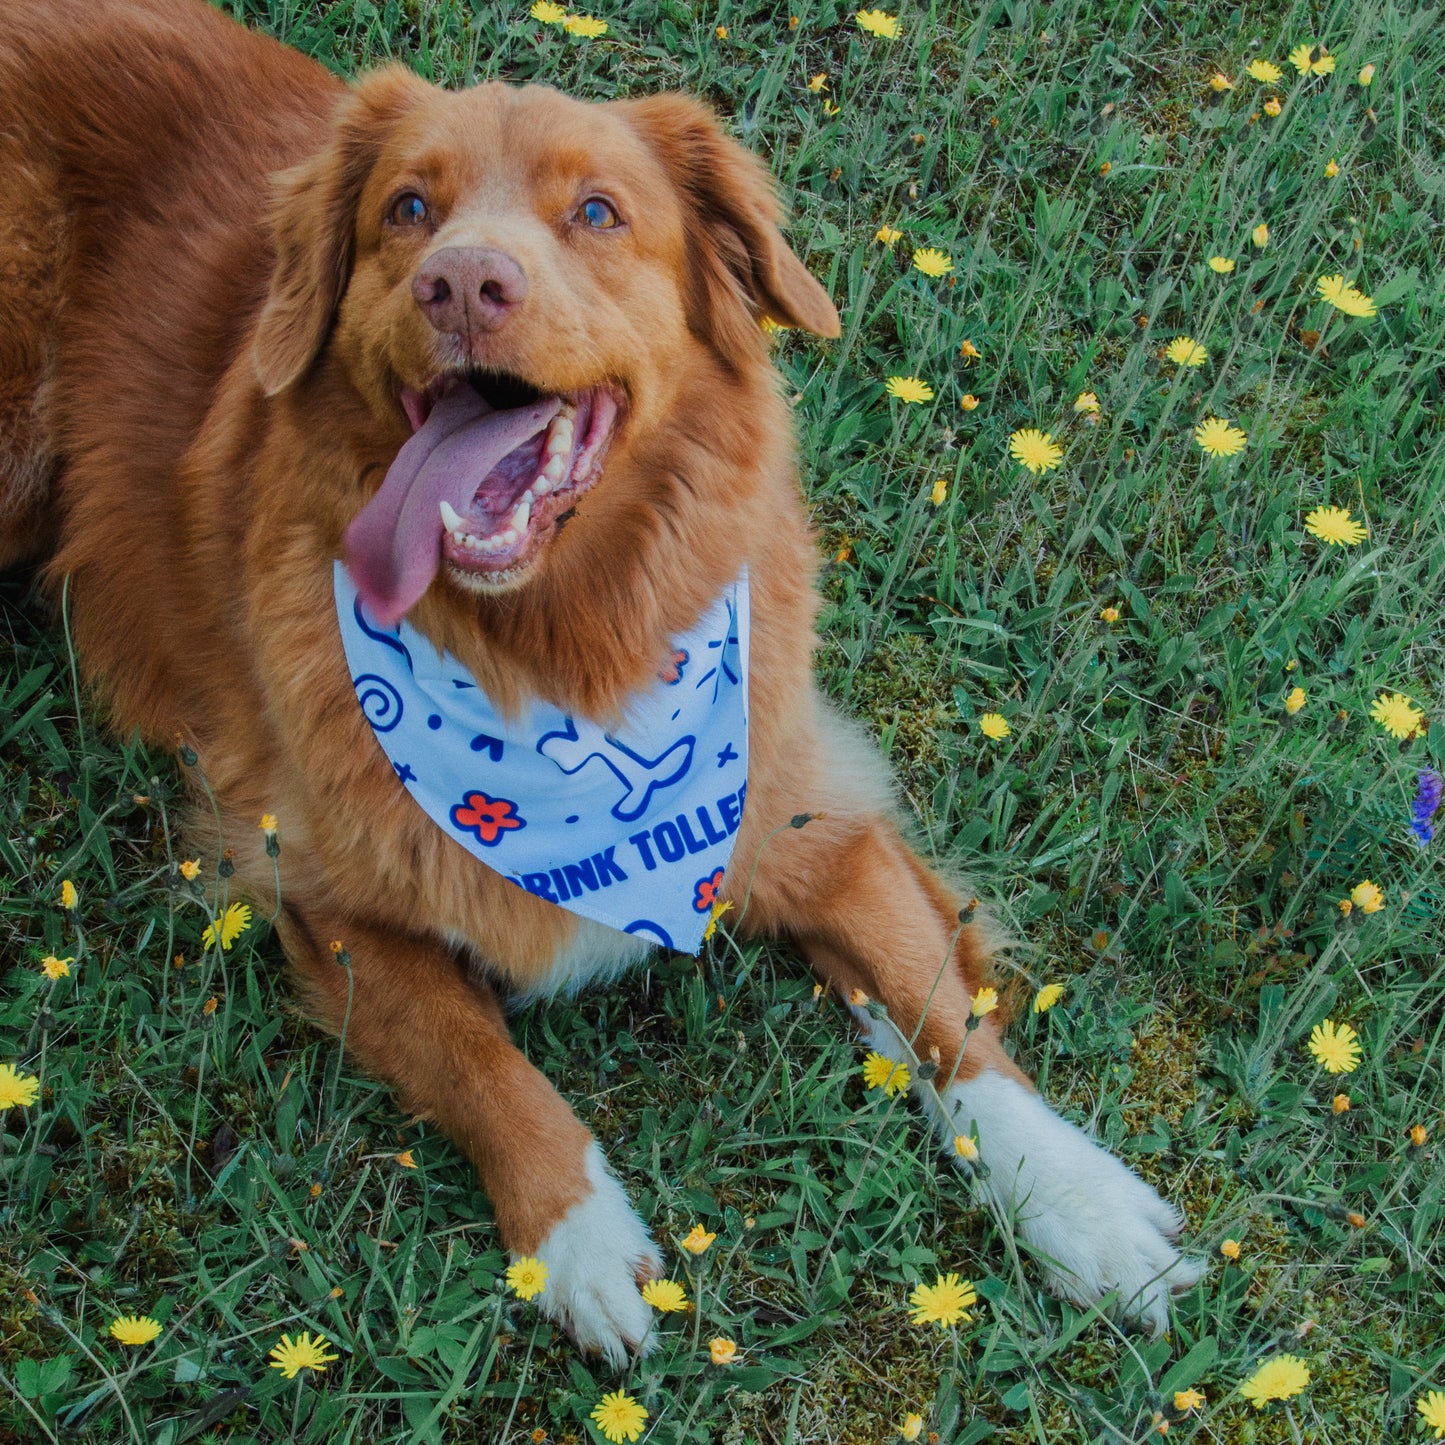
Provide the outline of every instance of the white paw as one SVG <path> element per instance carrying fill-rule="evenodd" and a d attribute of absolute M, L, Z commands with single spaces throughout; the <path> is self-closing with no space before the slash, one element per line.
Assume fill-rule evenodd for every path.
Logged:
<path fill-rule="evenodd" d="M 1181 1256 L 1173 1244 L 1184 1222 L 1175 1209 L 1079 1128 L 1057 1116 L 1037 1095 L 993 1070 L 985 1070 L 970 1082 L 952 1085 L 945 1094 L 953 1134 L 976 1134 L 981 1156 L 989 1169 L 981 1187 L 1002 1210 L 1016 1216 L 1020 1234 L 1038 1259 L 1053 1290 L 1086 1306 L 1117 1290 L 1123 1314 L 1136 1318 L 1158 1335 L 1168 1326 L 1168 1295 L 1195 1283 L 1205 1269 L 1204 1262 Z"/>
<path fill-rule="evenodd" d="M 599 1145 L 594 1140 L 586 1153 L 586 1172 L 593 1191 L 571 1209 L 543 1240 L 536 1253 L 549 1269 L 545 1287 L 533 1302 L 568 1331 L 583 1350 L 600 1352 L 615 1368 L 623 1365 L 631 1354 L 647 1353 L 652 1311 L 639 1294 L 639 1281 L 661 1275 L 662 1259 L 619 1183 L 609 1171 Z"/>

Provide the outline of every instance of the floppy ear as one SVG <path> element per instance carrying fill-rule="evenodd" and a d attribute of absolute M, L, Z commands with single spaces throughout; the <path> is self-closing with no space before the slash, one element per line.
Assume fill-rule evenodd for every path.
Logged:
<path fill-rule="evenodd" d="M 739 364 L 758 351 L 759 324 L 763 317 L 825 337 L 840 335 L 839 316 L 825 290 L 793 253 L 778 230 L 781 213 L 772 178 L 759 160 L 724 133 L 712 112 L 698 101 L 678 93 L 622 103 L 625 114 L 664 164 L 688 212 L 689 277 L 687 298 L 691 323 L 733 364 Z"/>
<path fill-rule="evenodd" d="M 269 293 L 253 339 L 252 356 L 259 382 L 268 397 L 287 389 L 309 369 L 326 343 L 353 266 L 356 210 L 364 186 L 393 122 L 427 90 L 426 83 L 396 64 L 373 73 L 357 83 L 336 109 L 329 141 L 323 150 L 275 177 L 276 197 L 271 220 L 275 250 Z"/>

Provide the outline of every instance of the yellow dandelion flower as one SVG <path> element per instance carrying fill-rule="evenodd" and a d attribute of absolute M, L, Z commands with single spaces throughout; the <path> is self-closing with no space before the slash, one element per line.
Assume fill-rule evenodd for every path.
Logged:
<path fill-rule="evenodd" d="M 1408 739 L 1420 729 L 1424 721 L 1424 714 L 1414 706 L 1410 697 L 1397 693 L 1388 694 L 1381 692 L 1371 705 L 1370 716 L 1382 726 L 1393 737 L 1400 740 Z"/>
<path fill-rule="evenodd" d="M 1065 986 L 1057 983 L 1044 986 L 1038 991 L 1033 1002 L 1032 1009 L 1035 1014 L 1044 1013 L 1056 1005 L 1062 997 L 1065 991 Z"/>
<path fill-rule="evenodd" d="M 599 38 L 607 33 L 609 28 L 607 22 L 592 16 L 568 14 L 562 23 L 567 33 L 584 38 Z"/>
<path fill-rule="evenodd" d="M 1377 313 L 1374 301 L 1347 281 L 1343 275 L 1337 274 L 1329 277 L 1321 277 L 1317 283 L 1317 290 L 1322 299 L 1349 315 L 1360 318 L 1371 318 Z"/>
<path fill-rule="evenodd" d="M 39 1093 L 40 1084 L 37 1076 L 21 1073 L 10 1063 L 0 1064 L 0 1112 L 15 1107 L 28 1107 L 34 1103 Z"/>
<path fill-rule="evenodd" d="M 982 357 L 982 353 L 971 340 L 965 339 L 960 346 L 959 351 L 965 365 L 969 365 Z"/>
<path fill-rule="evenodd" d="M 1215 72 L 1210 78 L 1209 83 L 1212 89 L 1218 92 L 1226 92 L 1234 89 L 1233 82 L 1221 72 Z"/>
<path fill-rule="evenodd" d="M 200 859 L 184 860 L 178 867 L 180 874 L 188 881 L 192 881 L 198 876 L 200 869 Z"/>
<path fill-rule="evenodd" d="M 1366 879 L 1352 889 L 1350 897 L 1352 904 L 1366 914 L 1381 911 L 1385 905 L 1385 896 L 1382 890 L 1370 880 Z"/>
<path fill-rule="evenodd" d="M 549 0 L 537 0 L 529 12 L 532 19 L 545 24 L 560 26 L 564 24 L 567 18 L 567 13 L 564 7 Z"/>
<path fill-rule="evenodd" d="M 1201 366 L 1207 361 L 1209 353 L 1205 347 L 1188 336 L 1178 336 L 1165 348 L 1165 354 L 1168 360 L 1180 366 L 1193 368 Z"/>
<path fill-rule="evenodd" d="M 1267 246 L 1270 234 L 1267 223 L 1259 223 L 1251 233 L 1251 240 L 1256 248 L 1262 249 Z"/>
<path fill-rule="evenodd" d="M 899 1429 L 900 1438 L 907 1442 L 914 1442 L 920 1439 L 925 1421 L 922 1415 L 910 1412 L 906 1415 Z"/>
<path fill-rule="evenodd" d="M 994 1011 L 998 1006 L 998 997 L 997 990 L 990 986 L 984 986 L 970 999 L 971 1013 L 976 1017 L 982 1017 Z"/>
<path fill-rule="evenodd" d="M 953 270 L 953 261 L 948 254 L 938 249 L 929 247 L 916 249 L 913 254 L 912 261 L 913 267 L 926 275 L 934 278 L 941 277 Z"/>
<path fill-rule="evenodd" d="M 411 1149 L 407 1149 L 398 1153 L 395 1157 L 397 1163 L 400 1167 L 411 1170 L 415 1170 L 418 1167 Z"/>
<path fill-rule="evenodd" d="M 70 964 L 74 962 L 74 956 L 61 959 L 53 955 L 46 955 L 41 962 L 41 969 L 45 976 L 53 980 L 71 975 Z"/>
<path fill-rule="evenodd" d="M 1358 1065 L 1363 1054 L 1355 1030 L 1348 1024 L 1335 1024 L 1333 1020 L 1327 1019 L 1315 1026 L 1308 1041 L 1308 1050 L 1327 1072 L 1332 1074 L 1353 1072 Z"/>
<path fill-rule="evenodd" d="M 1366 87 L 1370 86 L 1375 75 L 1376 67 L 1372 62 L 1363 66 L 1359 72 L 1357 78 L 1359 86 Z"/>
<path fill-rule="evenodd" d="M 1268 60 L 1256 59 L 1246 67 L 1246 73 L 1256 80 L 1266 84 L 1273 84 L 1281 78 L 1282 72 L 1278 66 Z"/>
<path fill-rule="evenodd" d="M 714 936 L 721 916 L 733 907 L 732 901 L 715 900 L 710 907 L 710 918 L 704 933 L 704 941 L 708 941 Z"/>
<path fill-rule="evenodd" d="M 1296 714 L 1306 705 L 1307 695 L 1303 687 L 1295 686 L 1286 697 L 1283 704 L 1287 714 L 1292 716 Z"/>
<path fill-rule="evenodd" d="M 1333 73 L 1336 67 L 1335 59 L 1324 46 L 1312 42 L 1300 44 L 1291 51 L 1288 58 L 1301 75 L 1313 74 L 1319 76 Z M 1315 55 L 1317 49 L 1319 54 Z"/>
<path fill-rule="evenodd" d="M 855 14 L 855 20 L 861 29 L 880 38 L 892 39 L 897 37 L 901 31 L 898 19 L 880 10 L 870 9 L 860 11 Z"/>
<path fill-rule="evenodd" d="M 72 881 L 68 879 L 63 879 L 61 884 L 60 901 L 60 906 L 67 911 L 75 909 L 78 903 L 78 893 Z"/>
<path fill-rule="evenodd" d="M 258 826 L 263 833 L 274 836 L 278 827 L 278 821 L 276 815 L 272 813 L 265 813 L 260 818 Z"/>
<path fill-rule="evenodd" d="M 726 26 L 720 25 L 715 28 L 715 35 L 718 40 L 726 40 L 729 36 L 729 32 Z"/>
<path fill-rule="evenodd" d="M 1263 108 L 1264 112 L 1273 118 L 1279 116 L 1282 110 L 1282 102 L 1276 97 L 1269 97 L 1263 104 Z"/>
<path fill-rule="evenodd" d="M 700 1223 L 694 1225 L 689 1234 L 682 1242 L 682 1247 L 695 1255 L 701 1255 L 711 1246 L 716 1237 L 715 1232 L 707 1232 Z"/>
<path fill-rule="evenodd" d="M 828 88 L 828 77 L 826 72 L 816 74 L 807 81 L 807 88 L 814 93 L 820 93 Z"/>
<path fill-rule="evenodd" d="M 1331 1103 L 1332 1113 L 1338 1115 L 1349 1111 L 1351 1107 L 1350 1095 L 1342 1092 L 1334 1096 Z"/>
<path fill-rule="evenodd" d="M 953 1142 L 955 1152 L 958 1156 L 968 1161 L 978 1160 L 980 1152 L 975 1136 L 957 1135 Z"/>
<path fill-rule="evenodd" d="M 865 1058 L 862 1068 L 862 1073 L 866 1088 L 870 1090 L 881 1087 L 890 1099 L 907 1088 L 912 1078 L 905 1064 L 896 1062 L 877 1052 L 870 1052 Z"/>
<path fill-rule="evenodd" d="M 159 1322 L 148 1316 L 131 1315 L 117 1317 L 108 1327 L 108 1334 L 120 1343 L 129 1347 L 138 1347 L 148 1343 L 158 1337 L 162 1332 L 162 1327 Z"/>
<path fill-rule="evenodd" d="M 865 1008 L 869 1002 L 869 997 L 863 989 L 855 987 L 850 989 L 848 999 L 850 1006 L 857 1008 Z"/>
<path fill-rule="evenodd" d="M 1265 1362 L 1239 1387 L 1239 1393 L 1261 1410 L 1269 1400 L 1287 1399 L 1300 1393 L 1309 1384 L 1310 1374 L 1308 1367 L 1296 1356 L 1283 1354 Z"/>
<path fill-rule="evenodd" d="M 690 1308 L 683 1286 L 676 1281 L 668 1280 L 650 1280 L 643 1287 L 641 1293 L 645 1302 L 660 1312 L 683 1312 Z"/>
<path fill-rule="evenodd" d="M 919 404 L 933 400 L 935 394 L 930 384 L 917 377 L 891 376 L 886 379 L 885 388 L 888 394 L 905 403 L 912 404 Z"/>
<path fill-rule="evenodd" d="M 1100 411 L 1100 404 L 1096 394 L 1090 391 L 1078 393 L 1072 408 L 1077 413 L 1086 413 L 1095 414 Z"/>
<path fill-rule="evenodd" d="M 1241 1256 L 1241 1244 L 1236 1240 L 1229 1238 L 1220 1244 L 1220 1253 L 1226 1258 L 1236 1262 Z"/>
<path fill-rule="evenodd" d="M 737 1354 L 737 1346 L 734 1340 L 724 1337 L 715 1337 L 709 1340 L 709 1354 L 711 1363 L 716 1366 L 727 1366 L 733 1363 Z"/>
<path fill-rule="evenodd" d="M 1209 258 L 1207 263 L 1212 270 L 1219 274 L 1227 274 L 1235 270 L 1236 264 L 1234 260 L 1230 258 L 1216 255 Z"/>
<path fill-rule="evenodd" d="M 930 494 L 930 500 L 935 507 L 940 507 L 947 498 L 948 483 L 946 478 L 939 478 L 934 482 Z"/>
<path fill-rule="evenodd" d="M 1340 168 L 1335 158 L 1331 158 L 1327 163 L 1324 169 L 1324 176 L 1327 178 L 1333 178 L 1339 174 Z"/>
<path fill-rule="evenodd" d="M 900 239 L 902 234 L 901 230 L 885 225 L 875 233 L 875 241 L 890 246 Z"/>
<path fill-rule="evenodd" d="M 1420 1123 L 1412 1126 L 1407 1133 L 1413 1147 L 1423 1147 L 1428 1140 L 1429 1136 L 1427 1128 Z"/>
<path fill-rule="evenodd" d="M 976 1293 L 970 1281 L 960 1279 L 958 1273 L 940 1274 L 933 1285 L 917 1285 L 908 1299 L 913 1312 L 913 1323 L 920 1326 L 936 1322 L 940 1328 L 948 1328 L 962 1321 L 967 1323 L 972 1317 L 968 1308 L 976 1303 Z"/>
<path fill-rule="evenodd" d="M 1175 1410 L 1181 1413 L 1185 1413 L 1202 1408 L 1206 1402 L 1206 1398 L 1203 1393 L 1195 1389 L 1174 1392 L 1173 1401 Z"/>
<path fill-rule="evenodd" d="M 1243 450 L 1247 443 L 1247 436 L 1243 431 L 1231 426 L 1227 419 L 1210 417 L 1195 427 L 1194 436 L 1199 446 L 1210 455 L 1220 457 L 1232 456 Z"/>
<path fill-rule="evenodd" d="M 609 1443 L 617 1445 L 621 1442 L 634 1442 L 641 1437 L 648 1414 L 647 1410 L 632 1397 L 621 1391 L 604 1394 L 589 1415 Z"/>
<path fill-rule="evenodd" d="M 997 712 L 989 712 L 980 716 L 978 721 L 980 730 L 987 738 L 998 741 L 1010 735 L 1011 727 L 1005 718 Z"/>
<path fill-rule="evenodd" d="M 1103 608 L 1100 613 L 1100 619 L 1107 624 L 1111 625 L 1116 624 L 1121 620 L 1121 612 L 1120 608 L 1114 605 L 1110 605 Z"/>
<path fill-rule="evenodd" d="M 971 393 L 966 393 L 960 399 L 960 408 L 966 412 L 970 412 L 978 407 L 980 400 L 977 396 Z"/>
<path fill-rule="evenodd" d="M 319 1373 L 325 1371 L 328 1365 L 338 1359 L 339 1355 L 325 1353 L 330 1342 L 321 1334 L 312 1335 L 307 1332 L 302 1332 L 294 1338 L 287 1334 L 282 1335 L 278 1344 L 269 1353 L 270 1367 L 280 1369 L 286 1379 L 292 1379 L 304 1368 Z"/>
<path fill-rule="evenodd" d="M 237 938 L 249 927 L 252 916 L 252 909 L 244 903 L 232 903 L 221 917 L 216 919 L 203 931 L 202 940 L 204 947 L 211 948 L 219 935 L 221 950 L 229 950 Z"/>
<path fill-rule="evenodd" d="M 1445 1439 L 1445 1393 L 1437 1391 L 1430 1391 L 1416 1402 L 1417 1411 L 1423 1418 L 1427 1426 L 1433 1429 L 1435 1439 Z"/>
<path fill-rule="evenodd" d="M 1348 509 L 1330 506 L 1320 506 L 1307 513 L 1304 520 L 1304 528 L 1309 534 L 1330 545 L 1345 546 L 1355 546 L 1369 534 L 1365 525 L 1353 520 Z"/>
<path fill-rule="evenodd" d="M 825 115 L 830 117 L 838 114 L 840 110 L 840 105 L 829 103 L 825 98 L 822 108 Z"/>
<path fill-rule="evenodd" d="M 1051 434 L 1035 429 L 1021 429 L 1011 434 L 1009 450 L 1012 457 L 1036 475 L 1056 469 L 1061 463 L 1063 456 L 1062 449 L 1055 444 Z"/>

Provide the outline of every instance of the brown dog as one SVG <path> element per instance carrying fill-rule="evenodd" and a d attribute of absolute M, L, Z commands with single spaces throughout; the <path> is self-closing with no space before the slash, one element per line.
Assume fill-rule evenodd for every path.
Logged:
<path fill-rule="evenodd" d="M 542 1306 L 613 1361 L 644 1344 L 649 1313 L 637 1290 L 661 1260 L 586 1128 L 510 1041 L 496 994 L 534 995 L 613 973 L 646 953 L 648 939 L 559 907 L 567 881 L 522 886 L 463 847 L 419 807 L 364 716 L 338 628 L 336 561 L 343 556 L 376 633 L 400 619 L 468 673 L 505 721 L 546 703 L 595 730 L 611 729 L 677 668 L 676 644 L 746 571 L 751 597 L 746 788 L 733 798 L 731 864 L 741 931 L 789 937 L 828 985 L 882 1001 L 887 1019 L 856 1010 L 872 1042 L 890 1055 L 942 1061 L 931 1106 L 944 1137 L 977 1131 L 993 1200 L 1012 1210 L 1055 1287 L 1083 1301 L 1117 1290 L 1126 1309 L 1162 1329 L 1168 1292 L 1197 1276 L 1171 1245 L 1179 1217 L 1126 1169 L 1039 1101 L 988 1020 L 965 1029 L 988 951 L 977 924 L 960 927 L 957 902 L 899 838 L 881 768 L 811 686 L 814 554 L 791 460 L 789 419 L 766 355 L 761 319 L 836 336 L 835 308 L 783 241 L 766 173 L 696 103 L 677 96 L 596 105 L 497 84 L 448 95 L 395 68 L 345 88 L 319 67 L 194 0 L 10 0 L 0 27 L 0 564 L 49 552 L 52 583 L 68 576 L 76 647 L 121 730 L 196 749 L 214 791 L 242 890 L 270 910 L 276 902 L 257 817 L 275 811 L 283 829 L 281 939 L 316 1017 L 339 1030 L 348 983 L 327 945 L 341 939 L 352 958 L 348 1046 L 469 1154 L 490 1194 L 505 1247 L 550 1265 Z"/>

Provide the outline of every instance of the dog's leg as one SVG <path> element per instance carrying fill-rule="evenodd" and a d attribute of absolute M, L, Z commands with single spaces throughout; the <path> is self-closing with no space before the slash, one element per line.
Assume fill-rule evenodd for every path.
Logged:
<path fill-rule="evenodd" d="M 287 905 L 278 929 L 314 1015 L 332 1032 L 345 1031 L 345 1044 L 368 1069 L 397 1088 L 403 1106 L 435 1122 L 471 1159 L 492 1202 L 502 1242 L 514 1256 L 538 1256 L 550 1271 L 536 1304 L 570 1331 L 583 1348 L 601 1351 L 614 1366 L 646 1346 L 651 1313 L 638 1286 L 661 1273 L 661 1258 L 590 1133 L 544 1077 L 511 1042 L 496 996 L 467 977 L 450 954 L 437 944 Z M 344 943 L 350 962 L 343 966 L 329 947 L 332 937 Z"/>
<path fill-rule="evenodd" d="M 1011 1214 L 1055 1291 L 1086 1305 L 1116 1289 L 1125 1311 L 1159 1333 L 1167 1326 L 1167 1295 L 1196 1281 L 1203 1266 L 1180 1256 L 1172 1244 L 1183 1223 L 1175 1210 L 1115 1158 L 1048 1107 L 1004 1051 L 992 1017 L 969 1030 L 970 998 L 983 985 L 987 948 L 977 924 L 960 924 L 957 903 L 882 817 L 839 819 L 828 816 L 776 834 L 765 846 L 749 906 L 748 925 L 789 933 L 797 940 L 814 971 L 846 997 L 856 988 L 886 1007 L 886 1018 L 855 1005 L 854 1014 L 873 1047 L 892 1059 L 937 1060 L 936 1093 L 917 1089 L 945 1141 L 974 1134 L 987 1171 L 981 1187 L 1001 1210 Z"/>

